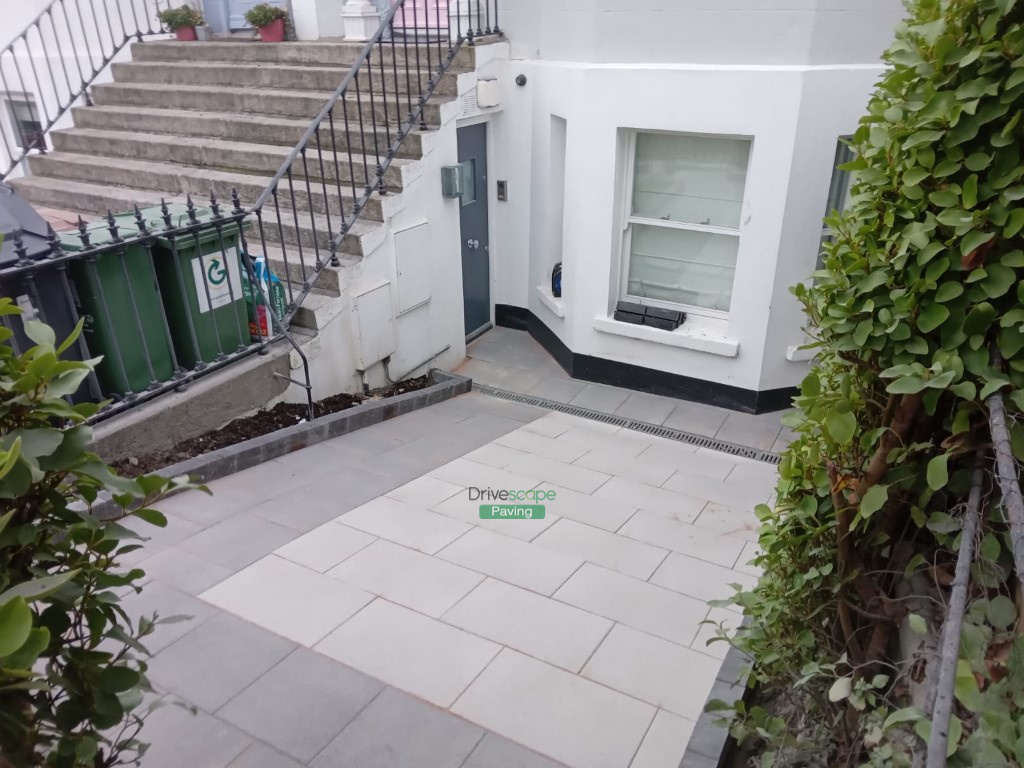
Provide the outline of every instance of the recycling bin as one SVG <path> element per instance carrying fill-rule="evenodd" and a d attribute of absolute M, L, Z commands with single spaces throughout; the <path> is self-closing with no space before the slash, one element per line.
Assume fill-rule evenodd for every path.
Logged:
<path fill-rule="evenodd" d="M 134 243 L 103 251 L 91 258 L 72 261 L 68 267 L 78 314 L 85 319 L 83 333 L 90 350 L 103 358 L 95 370 L 103 397 L 124 398 L 171 379 L 175 372 L 167 323 L 163 313 L 152 257 L 145 245 Z M 95 221 L 86 227 L 90 246 L 105 246 L 111 244 L 114 238 L 106 221 Z M 131 238 L 139 233 L 133 213 L 114 216 L 119 238 Z M 84 250 L 78 231 L 61 234 L 63 250 L 74 252 Z"/>
<path fill-rule="evenodd" d="M 195 369 L 248 346 L 250 342 L 249 321 L 242 281 L 241 228 L 236 222 L 224 222 L 215 226 L 212 209 L 197 207 L 193 213 L 201 227 L 191 232 L 161 235 L 154 240 L 153 257 L 178 363 L 186 369 Z M 190 224 L 186 205 L 168 205 L 172 226 L 183 227 Z M 156 207 L 143 213 L 152 217 L 149 226 L 157 233 L 167 225 Z"/>
<path fill-rule="evenodd" d="M 64 265 L 43 265 L 50 255 L 49 230 L 46 222 L 10 185 L 0 184 L 0 272 L 16 266 L 20 258 L 39 263 L 33 269 L 0 275 L 0 296 L 9 298 L 22 310 L 22 314 L 0 317 L 0 323 L 11 331 L 10 345 L 19 355 L 36 344 L 24 334 L 24 320 L 37 319 L 53 328 L 58 343 L 63 342 L 74 330 L 78 322 L 71 286 Z M 62 355 L 63 359 L 80 361 L 91 358 L 89 347 L 81 335 Z M 89 376 L 71 400 L 77 402 L 100 399 L 95 377 Z M 18 231 L 25 253 L 20 257 L 16 252 L 13 234 Z"/>

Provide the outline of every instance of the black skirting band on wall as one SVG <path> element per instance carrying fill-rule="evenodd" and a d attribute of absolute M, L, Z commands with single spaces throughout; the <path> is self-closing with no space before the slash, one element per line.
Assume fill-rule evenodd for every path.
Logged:
<path fill-rule="evenodd" d="M 612 360 L 572 352 L 550 328 L 526 308 L 500 304 L 495 306 L 495 322 L 497 326 L 529 332 L 570 376 L 576 379 L 707 404 L 753 414 L 772 412 L 790 407 L 792 399 L 798 392 L 798 388 L 792 387 L 761 391 L 750 390 Z"/>

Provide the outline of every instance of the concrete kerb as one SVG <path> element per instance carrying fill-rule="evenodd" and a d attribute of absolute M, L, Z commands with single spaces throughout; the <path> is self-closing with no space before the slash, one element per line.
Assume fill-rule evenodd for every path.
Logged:
<path fill-rule="evenodd" d="M 737 745 L 728 728 L 718 723 L 722 718 L 722 713 L 702 711 L 695 725 L 679 768 L 726 768 L 730 765 Z M 724 660 L 706 702 L 717 700 L 731 702 L 740 699 L 748 702 L 753 690 L 747 685 L 745 670 L 750 668 L 751 659 L 737 648 L 731 647 Z"/>
<path fill-rule="evenodd" d="M 298 424 L 165 467 L 156 473 L 167 477 L 190 476 L 194 481 L 204 483 L 221 478 L 316 444 L 467 393 L 472 390 L 472 380 L 467 377 L 433 368 L 430 373 L 434 383 L 425 388 L 377 401 L 369 402 L 307 422 Z M 102 518 L 121 512 L 109 499 L 94 505 L 93 514 Z"/>

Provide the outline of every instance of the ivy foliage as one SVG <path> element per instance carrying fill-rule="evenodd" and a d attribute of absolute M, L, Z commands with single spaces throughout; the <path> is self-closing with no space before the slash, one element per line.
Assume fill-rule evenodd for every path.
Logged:
<path fill-rule="evenodd" d="M 25 332 L 36 345 L 18 356 L 10 346 L 11 329 L 0 323 L 0 767 L 105 768 L 133 761 L 145 748 L 137 737 L 147 710 L 142 698 L 150 689 L 145 675 L 148 653 L 141 641 L 154 630 L 155 617 L 133 622 L 121 607 L 119 595 L 138 589 L 143 570 L 119 568 L 118 559 L 142 546 L 138 535 L 114 519 L 102 519 L 93 513 L 98 500 L 110 499 L 114 510 L 160 526 L 167 521 L 150 505 L 177 488 L 190 487 L 185 481 L 157 477 L 121 478 L 88 449 L 93 434 L 84 421 L 98 410 L 96 404 L 70 404 L 65 398 L 74 394 L 96 363 L 61 360 L 61 354 L 71 346 L 81 329 L 58 345 L 52 329 L 36 321 L 24 321 Z M 0 299 L 0 317 L 21 312 L 6 299 Z"/>
<path fill-rule="evenodd" d="M 735 597 L 751 621 L 735 642 L 750 654 L 766 703 L 756 707 L 735 704 L 734 733 L 759 742 L 763 765 L 907 765 L 930 728 L 921 695 L 937 665 L 925 650 L 940 630 L 953 563 L 959 548 L 960 518 L 976 456 L 989 445 L 985 399 L 996 392 L 1004 395 L 1012 420 L 1024 414 L 1024 170 L 1020 149 L 1024 135 L 1024 0 L 908 0 L 908 18 L 885 55 L 886 71 L 851 142 L 857 158 L 845 168 L 857 173 L 850 207 L 829 219 L 835 236 L 812 283 L 793 289 L 804 308 L 819 357 L 800 389 L 789 423 L 798 435 L 782 459 L 776 506 L 759 508 L 762 579 L 754 589 Z M 1022 574 L 1014 574 L 996 486 L 989 481 L 980 555 L 972 570 L 972 600 L 963 634 L 951 765 L 1024 765 L 1024 641 L 1015 594 Z M 1024 460 L 1024 432 L 1012 424 L 1016 458 Z M 900 629 L 911 632 L 911 658 L 899 650 Z"/>

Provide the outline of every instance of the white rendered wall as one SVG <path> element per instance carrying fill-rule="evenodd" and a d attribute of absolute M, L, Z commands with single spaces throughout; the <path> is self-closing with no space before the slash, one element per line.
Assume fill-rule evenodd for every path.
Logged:
<path fill-rule="evenodd" d="M 637 63 L 796 64 L 859 63 L 873 59 L 890 43 L 892 27 L 903 17 L 901 0 L 499 0 L 499 25 L 512 42 L 512 57 L 567 61 Z"/>
<path fill-rule="evenodd" d="M 342 296 L 332 302 L 332 309 L 323 316 L 330 319 L 320 329 L 310 358 L 315 398 L 321 398 L 343 391 L 358 391 L 362 383 L 356 364 L 356 344 L 352 297 L 384 281 L 390 282 L 396 350 L 389 363 L 391 376 L 403 374 L 437 353 L 442 353 L 414 373 L 421 376 L 431 366 L 453 371 L 465 358 L 462 291 L 460 211 L 459 200 L 444 198 L 441 193 L 441 167 L 458 162 L 457 126 L 479 121 L 489 123 L 489 147 L 492 158 L 496 150 L 495 121 L 501 118 L 504 106 L 464 120 L 459 99 L 442 105 L 441 129 L 423 134 L 423 158 L 403 170 L 403 191 L 384 198 L 385 230 L 382 243 L 355 266 L 344 268 L 341 275 Z M 399 278 L 396 264 L 395 233 L 425 223 L 429 224 L 431 248 L 421 256 L 429 261 L 430 302 L 399 315 Z M 459 94 L 475 90 L 477 78 L 493 78 L 507 55 L 507 44 L 482 47 L 477 55 L 477 71 L 458 76 Z M 383 366 L 377 364 L 367 370 L 367 382 L 372 388 L 386 384 Z M 287 401 L 302 402 L 305 396 L 301 388 L 291 387 L 286 394 Z M 488 183 L 491 211 L 496 206 L 494 184 Z M 492 277 L 496 257 L 492 233 Z M 299 378 L 300 370 L 296 368 L 292 375 Z M 293 354 L 293 366 L 299 361 Z"/>
<path fill-rule="evenodd" d="M 51 4 L 50 0 L 23 0 L 4 4 L 2 27 L 0 31 L 0 50 L 15 41 L 9 52 L 0 55 L 0 100 L 8 95 L 29 94 L 36 103 L 38 118 L 45 125 L 69 104 L 70 95 L 80 90 L 83 78 L 89 80 L 95 67 L 103 66 L 103 59 L 140 26 L 148 30 L 147 20 L 152 16 L 151 28 L 157 29 L 154 0 L 95 0 L 91 3 L 76 3 L 70 0 L 54 5 L 50 12 L 40 16 Z M 0 102 L 0 166 L 5 167 L 16 150 L 12 143 L 18 134 L 12 125 L 6 106 Z M 72 127 L 70 111 L 66 110 L 53 126 L 52 130 Z M 98 84 L 112 80 L 108 63 L 90 84 Z M 131 60 L 129 46 L 125 46 L 111 61 L 115 62 Z M 24 174 L 26 163 L 10 173 L 10 179 Z"/>
<path fill-rule="evenodd" d="M 752 41 L 729 54 L 739 59 L 788 58 L 791 63 L 624 63 L 646 51 L 653 57 L 671 54 L 657 45 L 660 26 L 633 48 L 609 38 L 569 48 L 573 32 L 559 39 L 565 54 L 623 58 L 609 64 L 554 60 L 522 44 L 513 8 L 502 10 L 501 24 L 510 36 L 514 58 L 501 75 L 506 107 L 494 120 L 492 179 L 509 181 L 509 200 L 491 207 L 495 269 L 494 303 L 528 307 L 574 352 L 757 391 L 793 386 L 805 375 L 806 363 L 787 360 L 787 348 L 803 343 L 801 311 L 787 289 L 810 273 L 815 263 L 837 138 L 853 131 L 882 68 L 878 56 L 891 37 L 899 2 L 868 2 L 855 11 L 814 11 L 815 2 L 793 2 L 785 14 L 797 18 L 809 13 L 807 46 L 791 41 L 778 50 Z M 731 313 L 721 334 L 732 350 L 720 354 L 607 333 L 595 328 L 595 318 L 608 318 L 618 297 L 621 253 L 624 134 L 631 129 L 748 137 L 752 139 Z M 552 188 L 552 166 L 562 162 L 549 148 L 552 114 L 567 120 L 562 247 L 553 245 L 551 218 L 560 205 Z M 810 61 L 816 33 L 836 29 L 831 21 L 846 13 L 849 35 L 842 45 L 818 47 L 815 58 L 831 52 L 839 59 L 862 55 L 860 63 L 823 64 Z M 686 17 L 696 24 L 707 15 L 762 18 L 762 33 L 770 39 L 770 11 L 736 7 L 750 4 L 734 0 Z M 610 12 L 596 13 L 590 6 L 557 12 L 562 0 L 554 0 L 531 17 L 535 22 L 559 16 L 582 23 L 602 25 Z M 537 286 L 548 284 L 552 263 L 563 260 L 562 318 L 540 297 Z M 675 10 L 647 15 L 684 39 L 694 26 L 678 20 Z M 678 61 L 698 49 L 680 45 L 673 49 Z M 640 16 L 654 1 L 627 5 Z M 722 49 L 705 43 L 705 59 Z M 528 78 L 525 88 L 513 83 L 519 73 Z M 870 16 L 870 30 L 857 25 Z"/>

